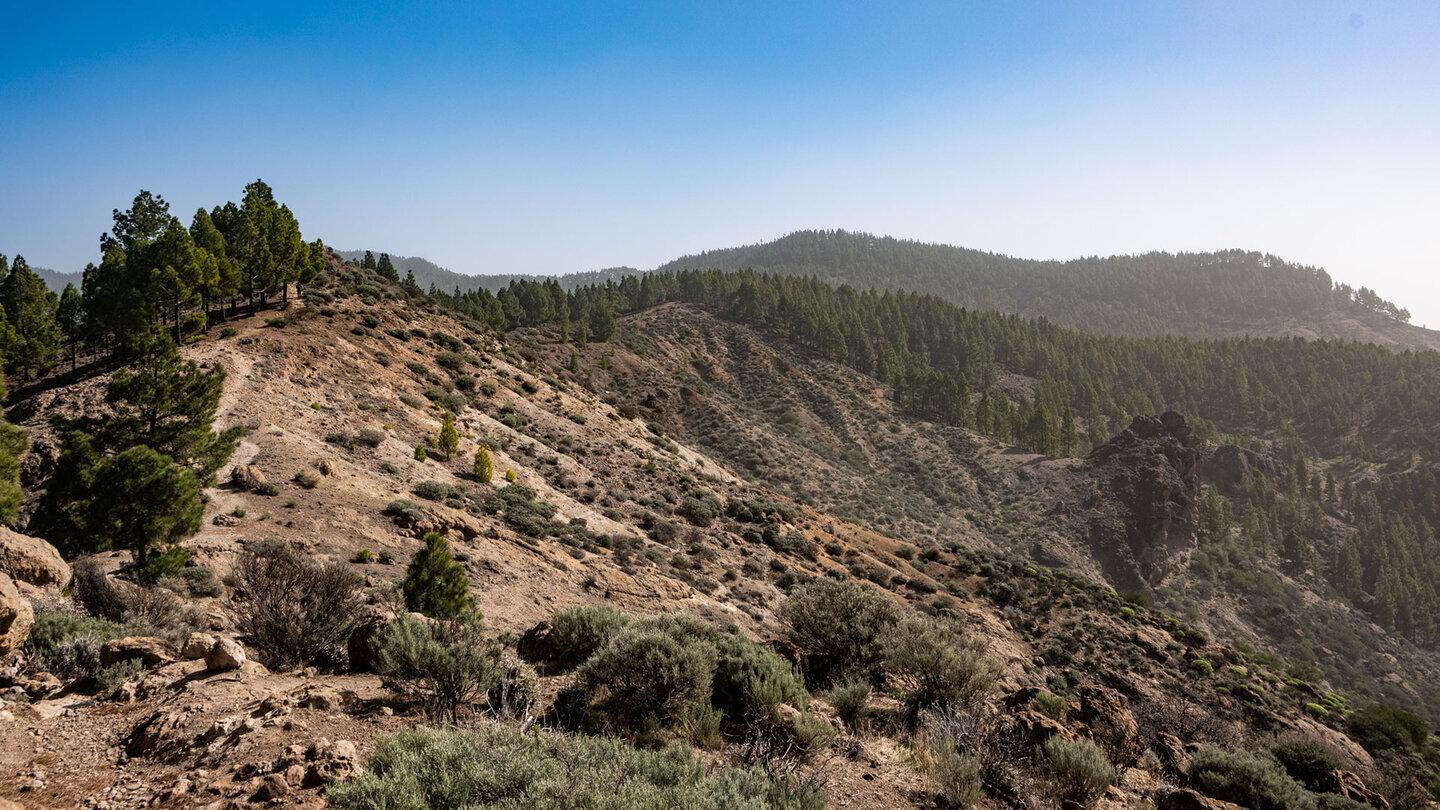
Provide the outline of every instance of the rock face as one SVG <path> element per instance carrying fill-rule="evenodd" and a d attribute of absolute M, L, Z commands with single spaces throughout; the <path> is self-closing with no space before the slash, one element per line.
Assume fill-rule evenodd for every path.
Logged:
<path fill-rule="evenodd" d="M 1158 801 L 1157 810 L 1245 810 L 1242 806 L 1220 800 L 1207 797 L 1188 789 L 1182 789 L 1167 794 Z"/>
<path fill-rule="evenodd" d="M 14 581 L 44 588 L 62 590 L 69 585 L 71 578 L 71 569 L 54 546 L 41 539 L 20 534 L 0 526 L 0 573 L 8 574 Z"/>
<path fill-rule="evenodd" d="M 169 641 L 154 637 L 132 636 L 119 639 L 113 639 L 104 643 L 100 651 L 100 661 L 102 666 L 109 666 L 129 660 L 139 660 L 148 668 L 172 662 L 176 659 L 179 651 Z"/>
<path fill-rule="evenodd" d="M 1138 724 L 1130 710 L 1128 698 L 1117 691 L 1103 686 L 1087 686 L 1080 690 L 1081 705 L 1079 718 L 1090 730 L 1095 742 L 1105 750 L 1112 762 L 1118 767 L 1129 767 L 1137 761 L 1142 751 Z"/>
<path fill-rule="evenodd" d="M 1334 793 L 1349 799 L 1383 810 L 1390 810 L 1391 805 L 1383 795 L 1367 787 L 1356 773 L 1340 770 L 1329 772 L 1321 786 L 1326 792 Z"/>
<path fill-rule="evenodd" d="M 6 574 L 0 572 L 0 658 L 23 645 L 28 636 L 34 620 L 33 610 L 28 599 L 22 597 L 14 581 Z"/>
<path fill-rule="evenodd" d="M 1199 444 L 1181 414 L 1169 411 L 1161 416 L 1137 416 L 1128 429 L 1090 453 L 1089 460 L 1106 479 L 1100 501 L 1113 506 L 1091 520 L 1089 538 L 1092 550 L 1118 588 L 1151 588 L 1179 569 L 1197 544 L 1199 479 Z"/>
<path fill-rule="evenodd" d="M 1207 483 L 1211 483 L 1224 495 L 1228 497 L 1234 495 L 1242 483 L 1249 478 L 1260 477 L 1273 477 L 1275 473 L 1274 464 L 1270 459 L 1247 449 L 1234 445 L 1221 445 L 1205 460 L 1204 477 Z"/>

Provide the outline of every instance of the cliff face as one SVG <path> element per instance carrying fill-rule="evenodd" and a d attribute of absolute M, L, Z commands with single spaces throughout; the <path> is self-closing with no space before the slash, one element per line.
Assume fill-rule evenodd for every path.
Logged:
<path fill-rule="evenodd" d="M 1126 430 L 1093 451 L 1088 458 L 1100 485 L 1100 500 L 1113 505 L 1092 520 L 1089 527 L 1089 545 L 1111 580 L 1119 587 L 1150 589 L 1181 568 L 1197 543 L 1198 517 L 1197 503 L 1200 490 L 1198 442 L 1182 415 L 1172 411 L 1159 416 L 1137 416 Z"/>

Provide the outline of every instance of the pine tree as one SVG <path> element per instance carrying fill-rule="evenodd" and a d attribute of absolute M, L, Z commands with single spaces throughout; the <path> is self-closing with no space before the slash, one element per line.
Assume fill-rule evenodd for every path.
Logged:
<path fill-rule="evenodd" d="M 474 474 L 477 480 L 483 483 L 490 483 L 493 479 L 494 472 L 493 463 L 488 445 L 480 447 L 476 454 L 474 466 Z"/>
<path fill-rule="evenodd" d="M 446 539 L 436 531 L 424 535 L 424 544 L 412 557 L 401 589 L 407 610 L 436 618 L 452 618 L 462 615 L 471 605 L 464 567 L 453 561 Z"/>
<path fill-rule="evenodd" d="M 82 296 L 73 285 L 68 282 L 60 296 L 56 311 L 56 322 L 68 348 L 73 372 L 77 366 L 78 346 L 85 333 L 85 314 Z"/>
<path fill-rule="evenodd" d="M 438 448 L 445 454 L 447 460 L 453 458 L 459 447 L 459 434 L 451 414 L 446 412 L 443 417 L 442 425 L 437 444 Z"/>
<path fill-rule="evenodd" d="M 44 370 L 54 363 L 62 337 L 54 316 L 58 299 L 30 268 L 22 256 L 16 256 L 8 273 L 0 283 L 0 302 L 10 327 L 14 330 L 15 338 L 7 357 L 12 366 L 19 369 L 24 379 L 29 379 L 31 372 Z"/>
<path fill-rule="evenodd" d="M 377 263 L 375 257 L 371 250 L 366 250 L 359 266 L 364 269 L 377 269 Z"/>
<path fill-rule="evenodd" d="M 168 458 L 141 444 L 102 461 L 93 472 L 93 480 L 101 483 L 90 502 L 85 526 L 94 549 L 124 548 L 131 550 L 137 562 L 144 562 L 156 546 L 171 546 L 199 531 L 203 509 L 198 481 L 191 470 L 177 466 Z"/>
<path fill-rule="evenodd" d="M 0 417 L 0 522 L 13 527 L 18 519 L 20 507 L 23 499 L 23 492 L 19 483 L 20 475 L 19 457 L 28 450 L 29 442 L 27 432 Z M 0 379 L 0 400 L 4 399 L 6 394 L 3 379 Z"/>
<path fill-rule="evenodd" d="M 382 253 L 378 261 L 375 265 L 376 271 L 383 277 L 393 282 L 399 283 L 400 279 L 398 273 L 388 253 Z"/>

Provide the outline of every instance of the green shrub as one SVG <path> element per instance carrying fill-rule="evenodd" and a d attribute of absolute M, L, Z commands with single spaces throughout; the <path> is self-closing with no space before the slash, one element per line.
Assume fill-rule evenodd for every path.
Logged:
<path fill-rule="evenodd" d="M 1204 676 L 1210 676 L 1213 672 L 1213 665 L 1208 660 L 1202 659 L 1195 659 L 1190 662 L 1190 669 L 1195 672 Z"/>
<path fill-rule="evenodd" d="M 715 644 L 717 657 L 713 686 L 713 704 L 738 724 L 757 719 L 769 720 L 783 703 L 804 710 L 808 706 L 809 698 L 800 675 L 790 663 L 768 648 L 755 644 L 742 636 L 728 635 L 718 638 Z"/>
<path fill-rule="evenodd" d="M 361 548 L 353 555 L 352 562 L 359 564 L 366 564 L 372 562 L 375 557 L 369 548 Z"/>
<path fill-rule="evenodd" d="M 407 392 L 402 392 L 398 397 L 401 402 L 412 408 L 424 410 L 427 406 L 427 402 L 423 399 Z"/>
<path fill-rule="evenodd" d="M 1348 728 L 1351 736 L 1368 750 L 1373 752 L 1385 750 L 1404 751 L 1422 746 L 1428 737 L 1428 730 L 1424 722 L 1414 714 L 1396 708 L 1380 705 L 1374 705 L 1355 710 L 1348 719 Z"/>
<path fill-rule="evenodd" d="M 1312 716 L 1321 720 L 1327 720 L 1330 716 L 1330 712 L 1326 707 L 1318 703 L 1312 702 L 1308 702 L 1305 706 L 1305 711 Z"/>
<path fill-rule="evenodd" d="M 705 749 L 719 749 L 723 744 L 723 737 L 721 733 L 722 711 L 709 704 L 697 703 L 686 708 L 679 720 L 679 728 L 683 737 L 692 744 Z"/>
<path fill-rule="evenodd" d="M 433 617 L 449 617 L 462 614 L 470 608 L 469 585 L 463 566 L 453 560 L 446 540 L 438 532 L 430 532 L 424 536 L 424 545 L 413 555 L 401 588 L 407 610 Z"/>
<path fill-rule="evenodd" d="M 609 605 L 571 607 L 555 613 L 551 621 L 551 630 L 545 641 L 544 648 L 535 651 L 536 660 L 543 661 L 551 671 L 567 671 L 583 663 L 618 634 L 629 623 L 630 619 Z"/>
<path fill-rule="evenodd" d="M 889 632 L 883 643 L 886 664 L 892 670 L 910 679 L 905 701 L 913 717 L 931 707 L 965 709 L 977 703 L 993 688 L 998 677 L 998 669 L 987 657 L 984 643 L 967 635 L 959 619 L 931 617 L 917 614 L 910 616 Z"/>
<path fill-rule="evenodd" d="M 256 486 L 254 490 L 259 495 L 271 497 L 278 495 L 280 490 L 277 484 L 267 481 Z"/>
<path fill-rule="evenodd" d="M 151 554 L 131 567 L 130 572 L 137 582 L 146 585 L 153 585 L 164 578 L 177 576 L 184 568 L 190 557 L 189 551 L 175 544 L 162 552 Z"/>
<path fill-rule="evenodd" d="M 973 807 L 984 795 L 984 791 L 980 765 L 973 757 L 960 753 L 953 744 L 937 746 L 929 752 L 931 762 L 929 770 L 938 792 L 944 797 L 946 807 L 965 808 Z"/>
<path fill-rule="evenodd" d="M 449 499 L 459 497 L 463 498 L 465 494 L 464 489 L 441 482 L 432 480 L 420 481 L 412 487 L 412 493 L 424 499 L 439 502 L 443 502 Z"/>
<path fill-rule="evenodd" d="M 883 655 L 882 638 L 899 623 L 902 613 L 898 605 L 890 598 L 869 587 L 825 578 L 798 587 L 780 607 L 779 612 L 789 639 L 804 655 L 805 674 L 812 684 L 828 684 L 835 676 L 851 673 L 871 678 L 878 674 L 878 667 Z"/>
<path fill-rule="evenodd" d="M 372 448 L 377 447 L 385 441 L 386 437 L 385 431 L 373 428 L 366 428 L 359 431 L 356 437 L 356 443 Z"/>
<path fill-rule="evenodd" d="M 713 493 L 703 489 L 696 489 L 683 499 L 678 508 L 679 514 L 692 524 L 698 527 L 705 528 L 721 513 L 721 505 Z"/>
<path fill-rule="evenodd" d="M 1317 740 L 1305 738 L 1281 742 L 1272 748 L 1271 752 L 1284 768 L 1288 775 L 1311 790 L 1320 790 L 1330 772 L 1341 769 L 1342 764 L 1337 756 L 1327 747 Z"/>
<path fill-rule="evenodd" d="M 95 677 L 98 693 L 103 694 L 112 694 L 127 681 L 143 673 L 146 669 L 142 661 L 138 659 L 129 659 L 100 669 Z"/>
<path fill-rule="evenodd" d="M 663 751 L 641 751 L 611 738 L 525 733 L 503 724 L 469 730 L 425 728 L 401 731 L 380 740 L 365 772 L 352 783 L 333 783 L 327 790 L 328 799 L 340 810 L 486 810 L 490 808 L 529 808 L 533 810 L 569 810 L 573 808 L 684 808 L 688 810 L 730 810 L 770 808 L 777 810 L 824 810 L 826 795 L 785 777 L 771 777 L 758 767 L 711 771 L 684 746 L 677 744 Z"/>
<path fill-rule="evenodd" d="M 30 670 L 50 672 L 63 680 L 80 677 L 96 677 L 100 672 L 99 647 L 106 641 L 126 635 L 125 627 L 117 622 L 64 610 L 49 610 L 41 608 L 35 611 L 33 624 L 23 648 Z"/>
<path fill-rule="evenodd" d="M 1106 789 L 1117 781 L 1118 775 L 1116 770 L 1099 747 L 1090 740 L 1071 742 L 1058 737 L 1051 737 L 1041 748 L 1041 767 L 1046 775 L 1054 795 L 1060 801 L 1072 801 L 1087 807 L 1102 795 Z"/>
<path fill-rule="evenodd" d="M 692 705 L 709 703 L 716 663 L 716 652 L 710 629 L 692 617 L 663 614 L 655 617 L 632 621 L 584 664 L 579 671 L 580 678 L 611 716 L 628 723 L 632 729 L 648 731 L 663 726 L 673 726 Z"/>
<path fill-rule="evenodd" d="M 1286 773 L 1279 763 L 1244 752 L 1227 752 L 1207 745 L 1193 756 L 1188 776 L 1193 787 L 1208 796 L 1238 804 L 1253 810 L 1313 810 L 1316 806 L 1314 798 Z"/>
<path fill-rule="evenodd" d="M 414 449 L 414 459 L 422 462 L 427 460 L 428 454 L 423 444 L 417 444 Z"/>
<path fill-rule="evenodd" d="M 485 638 L 482 618 L 477 612 L 465 612 L 441 620 L 419 621 L 408 615 L 399 616 L 382 630 L 375 641 L 376 671 L 406 694 L 419 698 L 435 719 L 454 724 L 463 713 L 502 682 L 501 645 Z"/>
<path fill-rule="evenodd" d="M 383 550 L 379 552 L 378 561 L 383 565 L 389 565 L 393 564 L 395 560 L 395 556 L 393 552 L 389 550 Z"/>
<path fill-rule="evenodd" d="M 868 679 L 857 677 L 851 677 L 838 683 L 826 694 L 826 698 L 833 708 L 839 718 L 852 733 L 861 733 L 868 725 L 870 715 L 869 703 L 872 687 Z"/>
<path fill-rule="evenodd" d="M 1031 699 L 1030 707 L 1039 713 L 1057 721 L 1064 721 L 1069 711 L 1069 704 L 1067 700 L 1047 690 L 1041 690 Z"/>

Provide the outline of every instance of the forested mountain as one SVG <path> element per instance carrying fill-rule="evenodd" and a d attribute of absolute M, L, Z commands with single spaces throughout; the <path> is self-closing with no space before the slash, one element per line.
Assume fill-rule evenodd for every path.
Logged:
<path fill-rule="evenodd" d="M 686 269 L 749 269 L 792 276 L 813 276 L 832 283 L 934 294 L 963 307 L 1040 317 L 1088 331 L 1127 336 L 1181 335 L 1198 338 L 1238 336 L 1297 336 L 1328 339 L 1353 339 L 1403 347 L 1440 348 L 1440 333 L 1408 325 L 1409 313 L 1364 287 L 1357 289 L 1333 281 L 1323 269 L 1293 264 L 1271 255 L 1237 250 L 1208 253 L 1151 253 L 1135 256 L 1090 257 L 1066 261 L 1033 261 L 968 249 L 836 230 L 797 232 L 772 242 L 681 257 L 659 268 L 659 272 Z"/>
<path fill-rule="evenodd" d="M 483 288 L 495 292 L 513 280 L 541 281 L 548 277 L 520 274 L 468 275 L 449 270 L 421 257 L 392 256 L 377 251 L 355 250 L 335 251 L 343 259 L 364 265 L 366 253 L 370 255 L 376 266 L 387 257 L 400 279 L 412 274 L 417 285 L 424 290 L 433 288 L 447 292 L 458 290 L 465 293 Z M 639 273 L 634 268 L 617 267 L 593 271 L 571 273 L 556 277 L 564 289 L 610 281 L 618 281 L 625 276 Z"/>

